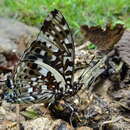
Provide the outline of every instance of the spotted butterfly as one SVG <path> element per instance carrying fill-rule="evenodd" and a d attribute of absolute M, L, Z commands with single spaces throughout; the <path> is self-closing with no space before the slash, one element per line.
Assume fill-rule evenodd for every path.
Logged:
<path fill-rule="evenodd" d="M 15 70 L 15 74 L 14 74 L 12 79 L 8 78 L 7 81 L 7 86 L 8 88 L 6 92 L 4 97 L 8 102 L 17 103 L 37 103 L 46 102 L 48 103 L 53 102 L 57 100 L 69 97 L 75 94 L 79 90 L 81 86 L 80 84 L 73 81 L 74 75 L 73 77 L 74 69 L 74 57 L 75 59 L 74 44 L 73 39 L 68 25 L 65 19 L 61 13 L 57 10 L 56 9 L 52 11 L 51 11 L 45 20 L 42 27 L 41 28 L 42 35 L 38 36 L 38 38 L 30 44 L 30 45 L 25 51 L 22 57 L 21 58 L 19 63 Z"/>

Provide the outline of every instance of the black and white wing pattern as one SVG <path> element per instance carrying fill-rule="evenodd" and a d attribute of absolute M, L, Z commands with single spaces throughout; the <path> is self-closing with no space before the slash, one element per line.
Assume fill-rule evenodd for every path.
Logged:
<path fill-rule="evenodd" d="M 58 100 L 67 96 L 71 96 L 72 95 L 79 89 L 78 86 L 73 84 L 74 59 L 74 44 L 72 36 L 68 25 L 65 19 L 61 13 L 57 10 L 56 9 L 52 11 L 51 11 L 48 16 L 45 20 L 41 29 L 42 35 L 41 35 L 34 41 L 31 44 L 25 51 L 15 71 L 15 75 L 14 75 L 12 80 L 7 78 L 7 82 L 8 90 L 5 95 L 5 99 L 9 102 L 20 103 L 32 103 L 49 102 L 47 103 L 53 102 L 56 100 Z"/>

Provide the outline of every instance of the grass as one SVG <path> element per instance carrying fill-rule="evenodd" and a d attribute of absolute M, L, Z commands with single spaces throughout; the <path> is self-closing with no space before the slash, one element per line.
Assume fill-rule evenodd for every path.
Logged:
<path fill-rule="evenodd" d="M 53 10 L 54 8 L 58 9 L 63 13 L 67 20 L 69 24 L 76 34 L 79 30 L 81 24 L 96 25 L 100 25 L 103 27 L 108 23 L 113 23 L 111 24 L 120 23 L 124 23 L 126 27 L 130 27 L 130 13 L 129 15 L 130 9 L 130 0 L 65 0 L 16 0 L 2 0 L 0 3 L 0 16 L 9 17 L 20 20 L 21 21 L 29 25 L 37 26 L 40 27 L 43 20 L 50 10 Z"/>

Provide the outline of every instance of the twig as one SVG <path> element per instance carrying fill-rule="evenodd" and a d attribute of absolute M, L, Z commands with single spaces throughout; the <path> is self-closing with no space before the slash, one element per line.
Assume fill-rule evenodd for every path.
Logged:
<path fill-rule="evenodd" d="M 20 105 L 18 104 L 16 104 L 16 110 L 17 122 L 17 130 L 20 130 Z"/>

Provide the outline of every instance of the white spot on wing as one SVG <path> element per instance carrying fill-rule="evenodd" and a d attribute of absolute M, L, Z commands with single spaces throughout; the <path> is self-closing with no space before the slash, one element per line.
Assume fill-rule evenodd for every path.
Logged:
<path fill-rule="evenodd" d="M 47 76 L 47 74 L 49 71 L 43 67 L 41 67 L 43 68 L 39 71 L 42 75 Z"/>
<path fill-rule="evenodd" d="M 43 57 L 45 55 L 45 51 L 42 50 L 40 53 Z"/>
<path fill-rule="evenodd" d="M 67 80 L 68 85 L 71 81 Z"/>
<path fill-rule="evenodd" d="M 11 88 L 14 88 L 14 85 L 12 80 L 10 80 Z"/>
<path fill-rule="evenodd" d="M 42 76 L 38 76 L 38 79 L 41 79 Z"/>
<path fill-rule="evenodd" d="M 57 48 L 53 49 L 53 52 L 58 52 L 59 50 L 60 49 Z"/>
<path fill-rule="evenodd" d="M 59 21 L 61 21 L 62 18 L 58 16 L 56 16 L 56 19 Z"/>
<path fill-rule="evenodd" d="M 63 72 L 63 68 L 60 68 L 59 71 L 62 72 Z"/>
<path fill-rule="evenodd" d="M 36 81 L 38 79 L 36 78 L 31 78 L 32 81 Z"/>
<path fill-rule="evenodd" d="M 56 60 L 56 56 L 52 55 L 52 59 L 50 60 L 55 61 Z"/>
<path fill-rule="evenodd" d="M 46 46 L 49 48 L 51 47 L 51 46 L 48 42 Z"/>
<path fill-rule="evenodd" d="M 64 40 L 66 44 L 70 43 L 68 39 L 66 37 Z"/>
<path fill-rule="evenodd" d="M 60 32 L 62 30 L 57 26 L 55 26 L 56 30 Z"/>
<path fill-rule="evenodd" d="M 54 37 L 50 35 L 49 34 L 49 39 L 53 41 Z"/>
<path fill-rule="evenodd" d="M 72 71 L 72 67 L 70 66 L 68 66 L 66 70 L 68 71 L 68 70 Z"/>
<path fill-rule="evenodd" d="M 53 30 L 50 32 L 53 32 L 51 33 L 55 35 L 55 33 Z"/>
<path fill-rule="evenodd" d="M 47 90 L 47 85 L 43 85 L 40 87 L 44 90 Z"/>
<path fill-rule="evenodd" d="M 63 27 L 64 30 L 68 29 L 68 27 L 66 23 Z"/>
<path fill-rule="evenodd" d="M 33 89 L 32 88 L 28 88 L 28 93 L 34 92 L 33 91 Z"/>
<path fill-rule="evenodd" d="M 68 79 L 66 78 L 71 78 L 71 75 L 66 75 L 65 78 Z"/>
<path fill-rule="evenodd" d="M 33 86 L 37 85 L 37 82 L 33 82 L 32 86 L 33 84 Z"/>
<path fill-rule="evenodd" d="M 30 85 L 29 84 L 31 83 L 27 82 L 30 83 L 26 85 L 25 88 L 30 88 Z"/>

